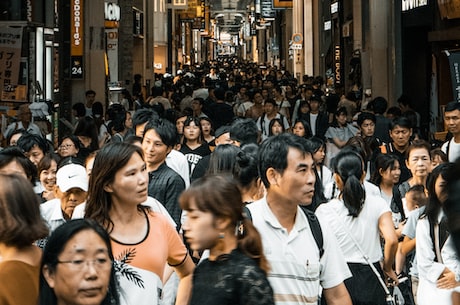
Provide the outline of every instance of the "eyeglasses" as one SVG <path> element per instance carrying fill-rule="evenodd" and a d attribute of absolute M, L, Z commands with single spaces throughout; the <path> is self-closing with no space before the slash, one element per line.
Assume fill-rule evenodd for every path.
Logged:
<path fill-rule="evenodd" d="M 75 145 L 72 144 L 68 144 L 64 145 L 60 145 L 58 148 L 62 150 L 63 149 L 68 149 L 72 147 L 73 146 Z"/>
<path fill-rule="evenodd" d="M 87 260 L 75 260 L 61 261 L 57 261 L 57 263 L 62 264 L 68 264 L 72 270 L 77 271 L 82 271 L 88 266 L 89 266 L 91 262 L 92 264 L 95 269 L 102 270 L 106 270 L 111 268 L 112 266 L 112 262 L 113 261 L 108 258 L 97 258 L 99 259 Z"/>

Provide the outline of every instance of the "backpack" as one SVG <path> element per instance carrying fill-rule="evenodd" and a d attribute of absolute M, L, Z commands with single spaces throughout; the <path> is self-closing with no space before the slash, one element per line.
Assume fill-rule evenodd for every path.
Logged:
<path fill-rule="evenodd" d="M 319 256 L 321 259 L 324 253 L 324 246 L 323 248 L 324 243 L 323 236 L 321 228 L 321 226 L 317 217 L 314 213 L 303 206 L 299 206 L 305 214 L 310 226 L 311 231 L 316 243 L 319 250 Z M 250 210 L 245 206 L 243 209 L 243 217 L 252 221 L 252 216 Z"/>

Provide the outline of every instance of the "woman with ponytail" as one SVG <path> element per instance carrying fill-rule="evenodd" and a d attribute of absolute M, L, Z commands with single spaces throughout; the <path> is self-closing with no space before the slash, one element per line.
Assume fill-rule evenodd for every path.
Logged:
<path fill-rule="evenodd" d="M 354 152 L 349 150 L 344 150 L 336 156 L 334 164 L 334 178 L 340 193 L 338 198 L 319 206 L 316 212 L 320 220 L 327 221 L 334 232 L 353 276 L 344 281 L 354 305 L 367 304 L 385 304 L 385 293 L 376 276 L 356 245 L 357 242 L 370 261 L 381 274 L 382 278 L 390 278 L 397 283 L 397 277 L 392 267 L 398 243 L 392 220 L 391 212 L 388 206 L 382 198 L 366 194 L 362 183 L 365 175 L 362 158 Z M 383 257 L 380 243 L 380 235 L 385 241 Z"/>
<path fill-rule="evenodd" d="M 182 209 L 187 211 L 187 219 L 183 225 L 184 235 L 192 250 L 199 251 L 209 249 L 209 257 L 205 259 L 196 267 L 193 277 L 193 287 L 190 305 L 256 304 L 263 305 L 274 304 L 273 291 L 266 277 L 268 269 L 268 263 L 263 253 L 262 242 L 259 234 L 250 220 L 243 217 L 243 204 L 241 194 L 237 182 L 230 178 L 222 175 L 208 175 L 195 181 L 181 196 L 179 200 Z"/>

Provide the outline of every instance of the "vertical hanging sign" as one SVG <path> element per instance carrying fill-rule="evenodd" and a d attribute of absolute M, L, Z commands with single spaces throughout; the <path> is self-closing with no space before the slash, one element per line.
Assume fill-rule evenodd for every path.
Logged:
<path fill-rule="evenodd" d="M 0 99 L 6 101 L 13 101 L 17 100 L 16 95 L 16 89 L 18 85 L 21 57 L 22 39 L 23 27 L 10 27 L 6 26 L 0 28 L 0 90 L 1 94 Z"/>
<path fill-rule="evenodd" d="M 83 57 L 84 48 L 83 44 L 84 28 L 83 17 L 84 13 L 83 6 L 83 0 L 71 0 L 71 24 L 70 28 L 71 32 L 71 75 L 70 75 L 72 79 L 83 79 L 84 72 Z"/>
<path fill-rule="evenodd" d="M 443 51 L 447 56 L 448 57 L 451 75 L 451 79 L 453 95 L 454 99 L 458 102 L 460 102 L 460 52 L 451 52 L 447 50 Z"/>
<path fill-rule="evenodd" d="M 336 86 L 338 85 L 342 85 L 342 60 L 341 49 L 340 45 L 335 45 L 334 50 L 334 81 Z"/>

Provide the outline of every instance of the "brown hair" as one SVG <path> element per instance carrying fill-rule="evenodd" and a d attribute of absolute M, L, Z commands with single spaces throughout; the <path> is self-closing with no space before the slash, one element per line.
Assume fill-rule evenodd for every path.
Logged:
<path fill-rule="evenodd" d="M 40 175 L 42 171 L 50 169 L 51 165 L 52 165 L 52 161 L 55 161 L 57 166 L 57 164 L 59 164 L 60 159 L 57 155 L 53 154 L 46 154 L 38 164 L 37 167 L 37 171 L 38 175 Z"/>
<path fill-rule="evenodd" d="M 103 147 L 96 155 L 91 175 L 89 179 L 88 197 L 86 205 L 85 218 L 94 219 L 106 229 L 109 233 L 113 228 L 113 223 L 109 216 L 109 212 L 112 207 L 112 202 L 111 195 L 104 190 L 104 186 L 108 185 L 114 181 L 116 173 L 128 163 L 133 155 L 137 153 L 144 161 L 142 149 L 139 147 L 131 144 L 120 142 L 122 143 L 112 143 L 103 146 Z M 141 205 L 138 209 L 144 209 Z"/>
<path fill-rule="evenodd" d="M 46 237 L 49 231 L 47 226 L 40 214 L 38 198 L 29 182 L 21 176 L 16 174 L 0 174 L 0 220 L 0 242 L 13 247 L 22 248 L 30 245 L 37 240 Z"/>
<path fill-rule="evenodd" d="M 250 220 L 243 217 L 243 205 L 241 194 L 236 181 L 229 176 L 219 175 L 207 175 L 195 181 L 194 181 L 188 189 L 183 192 L 179 199 L 179 202 L 182 209 L 186 210 L 190 209 L 190 204 L 193 200 L 198 210 L 211 213 L 216 217 L 230 219 L 233 226 L 237 229 L 242 225 L 244 229 L 237 234 L 238 242 L 238 247 L 242 252 L 256 261 L 261 269 L 266 272 L 270 269 L 268 263 L 263 253 L 262 241 L 260 235 Z"/>

